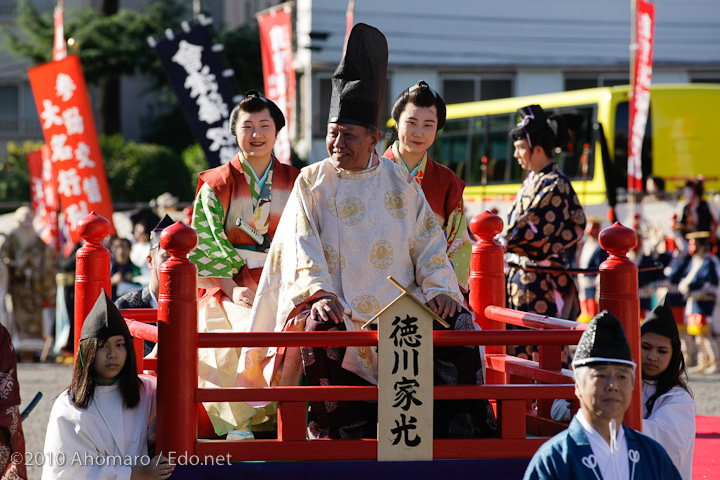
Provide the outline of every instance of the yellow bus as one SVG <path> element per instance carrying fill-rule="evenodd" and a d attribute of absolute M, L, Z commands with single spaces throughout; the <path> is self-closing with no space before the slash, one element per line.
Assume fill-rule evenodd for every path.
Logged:
<path fill-rule="evenodd" d="M 606 216 L 609 206 L 617 206 L 617 217 L 629 227 L 627 200 L 627 141 L 630 87 L 625 85 L 448 105 L 446 126 L 438 134 L 430 153 L 432 159 L 449 167 L 466 182 L 465 197 L 468 217 L 496 207 L 503 217 L 519 189 L 525 174 L 513 157 L 513 148 L 508 133 L 519 120 L 516 109 L 531 104 L 540 104 L 548 114 L 563 114 L 574 138 L 567 152 L 556 154 L 556 161 L 572 182 L 575 190 L 588 213 Z M 649 206 L 643 202 L 644 218 L 665 213 L 657 222 L 667 227 L 670 221 L 667 208 L 673 208 L 679 192 L 687 179 L 701 174 L 707 178 L 706 191 L 718 190 L 720 186 L 720 159 L 717 155 L 717 132 L 720 125 L 720 85 L 704 84 L 652 85 L 650 111 L 642 153 L 643 179 L 654 176 L 664 179 L 670 201 Z"/>

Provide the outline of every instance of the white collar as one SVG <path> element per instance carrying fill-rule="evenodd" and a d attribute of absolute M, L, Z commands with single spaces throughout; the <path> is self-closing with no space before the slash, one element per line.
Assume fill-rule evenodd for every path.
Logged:
<path fill-rule="evenodd" d="M 611 447 L 603 437 L 589 422 L 585 417 L 581 408 L 576 415 L 585 432 L 594 455 L 583 457 L 582 461 L 585 466 L 592 469 L 599 468 L 602 478 L 607 479 L 620 479 L 629 478 L 630 474 L 629 467 L 627 442 L 622 424 L 617 426 L 617 432 L 615 438 L 615 450 L 611 452 Z"/>
<path fill-rule="evenodd" d="M 158 301 L 153 291 L 152 287 L 149 287 L 149 291 L 151 299 L 151 307 L 157 309 L 158 307 Z"/>

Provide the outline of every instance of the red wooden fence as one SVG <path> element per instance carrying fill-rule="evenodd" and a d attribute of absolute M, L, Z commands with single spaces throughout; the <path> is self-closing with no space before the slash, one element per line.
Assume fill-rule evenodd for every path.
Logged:
<path fill-rule="evenodd" d="M 306 402 L 310 400 L 377 400 L 377 387 L 316 387 L 230 388 L 206 389 L 197 387 L 197 348 L 260 346 L 377 346 L 377 332 L 197 333 L 197 268 L 186 258 L 197 242 L 195 231 L 179 222 L 163 231 L 160 245 L 172 255 L 161 267 L 159 305 L 158 310 L 123 310 L 133 334 L 159 342 L 158 361 L 146 359 L 140 365 L 158 371 L 158 420 L 157 451 L 206 457 L 230 454 L 233 460 L 348 460 L 377 458 L 377 440 L 307 440 L 305 429 Z M 470 281 L 470 304 L 483 331 L 475 332 L 436 331 L 434 337 L 435 345 L 486 345 L 487 378 L 484 386 L 435 386 L 435 399 L 488 398 L 494 406 L 498 422 L 498 439 L 434 439 L 434 458 L 518 458 L 531 456 L 541 444 L 565 426 L 549 419 L 549 410 L 553 398 L 574 398 L 571 372 L 560 368 L 561 345 L 576 344 L 586 325 L 505 309 L 505 279 L 503 269 L 503 248 L 493 239 L 503 228 L 502 220 L 488 211 L 472 219 L 470 229 L 479 238 L 472 250 Z M 600 271 L 600 309 L 607 308 L 622 320 L 633 350 L 633 357 L 639 366 L 639 306 L 637 268 L 627 257 L 635 238 L 634 232 L 616 224 L 601 232 L 600 243 L 611 255 Z M 197 440 L 197 404 L 206 401 L 259 401 L 278 401 L 277 438 L 245 441 Z M 109 232 L 109 222 L 93 213 L 81 221 L 79 231 L 87 243 L 78 252 L 76 291 L 76 344 L 82 323 L 102 287 L 110 292 L 109 252 L 99 243 Z M 540 362 L 532 362 L 505 354 L 505 345 L 539 344 Z M 637 381 L 637 393 L 625 420 L 633 428 L 641 428 L 639 385 Z M 505 331 L 505 324 L 521 325 L 532 329 Z M 136 350 L 142 353 L 142 340 L 137 339 Z M 143 325 L 158 320 L 159 327 Z"/>

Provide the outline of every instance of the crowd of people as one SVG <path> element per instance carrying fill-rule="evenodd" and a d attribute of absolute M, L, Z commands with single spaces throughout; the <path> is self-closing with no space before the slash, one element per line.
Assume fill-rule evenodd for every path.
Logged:
<path fill-rule="evenodd" d="M 160 266 L 170 256 L 159 244 L 160 233 L 179 219 L 198 231 L 199 244 L 189 257 L 198 267 L 199 332 L 320 331 L 358 330 L 398 296 L 385 279 L 390 275 L 457 331 L 478 330 L 467 302 L 471 240 L 463 202 L 464 183 L 452 171 L 429 158 L 428 151 L 446 120 L 446 106 L 441 96 L 423 80 L 403 90 L 392 107 L 398 138 L 381 157 L 376 150 L 381 136 L 378 126 L 387 73 L 387 43 L 381 31 L 358 23 L 348 38 L 346 53 L 333 75 L 326 141 L 329 158 L 299 170 L 277 161 L 272 150 L 286 119 L 276 104 L 258 91 L 248 91 L 231 112 L 229 128 L 240 149 L 230 163 L 199 173 L 199 184 L 189 219 L 169 193 L 157 198 L 155 211 L 136 212 L 132 238 L 110 238 L 112 292 L 102 293 L 84 322 L 70 387 L 55 402 L 47 432 L 45 450 L 139 457 L 154 455 L 155 382 L 137 371 L 133 343 L 118 308 L 157 308 Z M 683 378 L 686 363 L 692 371 L 717 372 L 719 351 L 713 328 L 720 273 L 715 238 L 717 224 L 705 200 L 702 179 L 691 179 L 671 233 L 660 235 L 637 217 L 638 242 L 630 257 L 638 264 L 642 317 L 643 436 L 621 424 L 635 379 L 635 368 L 620 322 L 608 312 L 598 312 L 597 268 L 607 257 L 597 241 L 603 220 L 585 214 L 570 181 L 554 160 L 556 150 L 567 146 L 570 133 L 561 116 L 547 114 L 538 104 L 518 109 L 519 123 L 511 132 L 515 157 L 527 175 L 513 203 L 501 241 L 506 251 L 508 308 L 590 323 L 573 357 L 566 351 L 567 366 L 572 367 L 581 408 L 573 417 L 569 403 L 556 402 L 552 417 L 570 424 L 566 431 L 542 446 L 531 463 L 525 478 L 570 478 L 592 469 L 597 478 L 690 478 L 694 435 L 694 401 Z M 10 323 L 3 302 L 0 314 L 18 340 L 55 341 L 55 353 L 73 359 L 73 258 L 80 245 L 68 243 L 58 256 L 32 230 L 32 212 L 25 207 L 17 211 L 18 226 L 5 241 L 1 251 L 13 317 Z M 307 385 L 373 385 L 378 383 L 377 349 L 364 347 L 290 348 L 199 349 L 199 387 Z M 364 438 L 377 436 L 377 404 L 370 402 L 309 402 L 307 425 L 309 438 Z M 243 440 L 272 434 L 276 425 L 275 404 L 209 402 L 202 404 L 214 437 Z M 486 400 L 435 402 L 435 437 L 495 436 L 495 417 Z M 479 348 L 435 347 L 434 384 L 483 384 L 483 359 Z M 174 467 L 159 455 L 148 465 L 127 466 L 108 475 L 168 479 Z M 42 478 L 100 478 L 104 470 L 45 467 Z M 510 352 L 529 359 L 538 356 L 534 346 L 517 346 Z M 565 270 L 573 265 L 585 270 L 577 279 Z M 155 355 L 155 345 L 146 341 L 144 354 Z"/>

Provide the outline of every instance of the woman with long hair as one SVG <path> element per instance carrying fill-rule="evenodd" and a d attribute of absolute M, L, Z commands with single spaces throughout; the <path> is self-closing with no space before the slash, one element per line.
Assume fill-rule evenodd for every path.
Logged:
<path fill-rule="evenodd" d="M 42 479 L 95 479 L 99 478 L 168 479 L 174 469 L 163 456 L 150 457 L 148 453 L 154 451 L 155 433 L 155 381 L 138 375 L 132 338 L 122 316 L 105 292 L 101 291 L 100 295 L 84 322 L 70 387 L 56 399 L 51 412 L 46 434 L 44 450 L 47 462 L 43 465 Z"/>
<path fill-rule="evenodd" d="M 695 402 L 686 382 L 685 364 L 681 349 L 679 333 L 667 295 L 651 312 L 641 324 L 641 350 L 643 418 L 642 427 L 643 433 L 658 441 L 665 449 L 685 480 L 692 479 L 692 461 L 695 438 Z"/>

